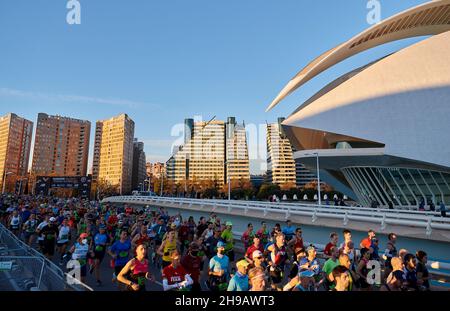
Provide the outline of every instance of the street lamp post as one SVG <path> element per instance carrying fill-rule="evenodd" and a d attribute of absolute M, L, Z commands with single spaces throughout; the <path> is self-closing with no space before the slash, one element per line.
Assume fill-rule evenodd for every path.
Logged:
<path fill-rule="evenodd" d="M 6 169 L 4 172 L 3 181 L 2 194 L 4 194 L 5 193 L 6 179 L 8 175 L 15 174 L 12 172 L 6 172 Z"/>
<path fill-rule="evenodd" d="M 319 153 L 317 152 L 313 154 L 317 155 L 316 156 L 317 175 L 318 191 L 318 196 L 319 200 L 318 202 L 320 207 L 321 203 L 321 189 L 320 178 L 319 161 Z"/>
<path fill-rule="evenodd" d="M 317 179 L 318 197 L 318 201 L 319 207 L 321 204 L 321 194 L 320 177 L 319 160 L 319 153 L 317 152 L 315 152 L 311 155 L 315 155 L 316 157 L 316 161 L 317 175 Z M 307 156 L 310 156 L 311 154 L 304 154 Z"/>

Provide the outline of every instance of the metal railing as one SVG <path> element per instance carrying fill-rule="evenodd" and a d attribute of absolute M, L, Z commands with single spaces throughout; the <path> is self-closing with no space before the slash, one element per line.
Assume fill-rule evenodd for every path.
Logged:
<path fill-rule="evenodd" d="M 90 287 L 76 280 L 71 276 L 64 272 L 56 265 L 36 250 L 30 247 L 19 239 L 2 224 L 0 224 L 0 264 L 10 266 L 8 269 L 0 270 L 0 290 L 29 291 L 93 291 Z"/>
<path fill-rule="evenodd" d="M 395 224 L 404 224 L 410 226 L 424 227 L 431 230 L 429 227 L 450 230 L 450 219 L 446 218 L 441 218 L 439 213 L 427 212 L 410 212 L 386 209 L 353 208 L 353 207 L 320 206 L 316 204 L 293 204 L 247 201 L 209 200 L 184 198 L 137 196 L 124 196 L 120 197 L 112 197 L 104 199 L 103 202 L 120 203 L 127 203 L 147 205 L 162 203 L 169 204 L 174 208 L 184 205 L 191 207 L 195 205 L 202 207 L 211 206 L 213 211 L 220 207 L 226 207 L 228 212 L 234 209 L 244 209 L 243 217 L 251 210 L 263 212 L 266 216 L 268 212 L 282 213 L 287 219 L 291 215 L 299 215 L 312 217 L 312 222 L 316 221 L 318 217 L 328 217 L 338 219 L 342 219 L 344 223 L 353 220 L 367 221 L 376 223 Z M 450 262 L 443 260 L 430 258 L 427 265 L 435 281 L 439 280 L 440 284 L 448 284 L 450 266 Z M 305 245 L 313 244 L 320 254 L 324 251 L 325 245 L 305 241 Z M 234 240 L 239 243 L 243 232 L 234 232 Z"/>
<path fill-rule="evenodd" d="M 226 208 L 229 213 L 234 209 L 244 210 L 244 216 L 250 211 L 256 211 L 261 213 L 265 216 L 269 213 L 276 213 L 284 215 L 286 220 L 293 216 L 297 216 L 310 217 L 312 225 L 320 218 L 342 220 L 343 225 L 347 225 L 350 221 L 356 221 L 379 224 L 382 230 L 388 225 L 401 225 L 419 228 L 423 228 L 427 236 L 431 235 L 433 229 L 446 230 L 450 230 L 450 218 L 440 217 L 440 213 L 426 212 L 408 212 L 385 209 L 374 210 L 349 207 L 344 207 L 304 204 L 285 204 L 264 202 L 246 201 L 210 200 L 183 198 L 159 197 L 137 196 L 106 197 L 102 202 L 123 203 L 156 204 L 159 203 L 169 204 L 174 207 L 185 205 L 189 207 L 196 204 L 202 208 L 209 205 L 214 212 L 218 207 Z"/>

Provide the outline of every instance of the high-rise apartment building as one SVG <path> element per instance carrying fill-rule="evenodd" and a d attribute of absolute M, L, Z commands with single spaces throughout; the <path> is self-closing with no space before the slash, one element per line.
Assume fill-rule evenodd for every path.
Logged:
<path fill-rule="evenodd" d="M 5 191 L 13 191 L 15 182 L 19 180 L 24 179 L 27 174 L 30 155 L 33 127 L 33 122 L 20 117 L 15 114 L 11 113 L 4 116 L 0 117 L 0 189 L 3 190 L 3 186 L 5 183 Z"/>
<path fill-rule="evenodd" d="M 293 155 L 293 149 L 281 126 L 281 124 L 284 118 L 278 118 L 278 123 L 267 124 L 267 173 L 268 181 L 272 183 L 281 185 L 286 184 L 296 185 L 296 167 Z"/>
<path fill-rule="evenodd" d="M 96 126 L 93 167 L 93 180 L 98 184 L 104 182 L 117 187 L 117 191 L 121 194 L 126 194 L 131 192 L 132 184 L 133 150 L 135 122 L 129 116 L 125 114 L 120 115 L 106 120 L 97 121 Z"/>
<path fill-rule="evenodd" d="M 146 156 L 144 150 L 144 143 L 139 141 L 135 137 L 133 148 L 134 149 L 133 154 L 133 158 L 132 181 L 132 190 L 139 190 L 143 189 L 144 182 L 147 176 L 146 171 Z"/>
<path fill-rule="evenodd" d="M 91 124 L 89 121 L 70 118 L 59 116 L 53 116 L 43 113 L 39 113 L 37 123 L 34 148 L 32 166 L 32 172 L 34 176 L 85 176 L 87 172 Z"/>
<path fill-rule="evenodd" d="M 250 180 L 249 161 L 247 142 L 245 126 L 237 124 L 234 117 L 229 117 L 226 126 L 226 158 L 227 156 L 226 164 L 227 174 L 226 179 L 237 180 L 241 179 Z"/>
<path fill-rule="evenodd" d="M 230 117 L 227 122 L 217 120 L 196 122 L 192 119 L 185 119 L 185 142 L 183 146 L 179 146 L 167 163 L 167 178 L 177 183 L 188 180 L 191 182 L 202 181 L 211 181 L 218 185 L 222 185 L 227 182 L 228 176 L 232 179 L 250 179 L 248 154 L 245 128 L 235 123 L 235 118 Z"/>
<path fill-rule="evenodd" d="M 292 146 L 281 125 L 285 118 L 278 118 L 278 123 L 267 124 L 267 169 L 267 178 L 269 182 L 280 185 L 287 184 L 295 185 L 299 187 L 302 187 L 311 182 L 316 180 L 316 175 L 311 172 L 301 163 L 294 160 L 294 154 L 295 150 Z"/>
<path fill-rule="evenodd" d="M 165 163 L 158 162 L 154 163 L 147 162 L 147 176 L 151 176 L 151 177 L 156 179 L 160 179 L 163 174 L 165 177 L 165 171 L 166 171 L 165 167 Z"/>
<path fill-rule="evenodd" d="M 317 180 L 317 175 L 308 170 L 303 163 L 301 163 L 297 160 L 295 161 L 296 173 L 296 183 L 298 187 L 303 187 L 308 184 Z M 322 187 L 325 184 L 322 180 L 321 183 Z"/>

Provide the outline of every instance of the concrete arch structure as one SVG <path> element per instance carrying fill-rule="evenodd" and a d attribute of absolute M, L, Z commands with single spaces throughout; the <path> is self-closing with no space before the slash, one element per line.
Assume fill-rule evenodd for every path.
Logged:
<path fill-rule="evenodd" d="M 428 38 L 350 72 L 330 83 L 305 102 L 282 123 L 285 131 L 296 150 L 295 159 L 311 170 L 316 170 L 315 152 L 319 154 L 321 174 L 330 185 L 366 205 L 375 200 L 384 207 L 390 202 L 399 207 L 417 208 L 421 201 L 450 204 L 450 134 L 450 89 L 450 0 L 442 0 L 425 4 L 401 13 L 370 29 L 321 57 L 306 67 L 274 102 L 279 101 L 308 80 L 342 60 L 364 50 L 392 40 L 417 35 L 434 34 Z M 396 33 L 389 33 L 390 29 L 401 29 Z"/>
<path fill-rule="evenodd" d="M 414 37 L 430 35 L 436 35 L 450 30 L 450 0 L 436 0 L 415 7 L 393 16 L 377 24 L 366 30 L 344 43 L 324 53 L 315 59 L 303 69 L 293 78 L 289 82 L 272 102 L 269 106 L 266 111 L 270 110 L 274 107 L 286 97 L 304 84 L 319 74 L 342 61 L 366 50 L 391 42 Z"/>

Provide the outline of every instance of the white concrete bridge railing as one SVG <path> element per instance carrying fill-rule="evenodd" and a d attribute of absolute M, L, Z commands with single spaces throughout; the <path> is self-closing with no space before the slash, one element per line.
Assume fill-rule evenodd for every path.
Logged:
<path fill-rule="evenodd" d="M 341 220 L 345 225 L 352 221 L 364 222 L 378 224 L 383 228 L 387 225 L 401 225 L 410 227 L 423 228 L 427 236 L 431 235 L 433 229 L 450 230 L 450 218 L 444 218 L 440 216 L 440 213 L 427 211 L 420 212 L 385 209 L 376 209 L 356 207 L 326 206 L 327 205 L 278 203 L 250 201 L 222 200 L 195 199 L 187 198 L 159 197 L 151 196 L 122 196 L 105 198 L 102 202 L 121 203 L 156 204 L 160 203 L 173 205 L 174 207 L 184 205 L 192 206 L 193 204 L 203 206 L 211 206 L 213 211 L 219 207 L 225 208 L 230 212 L 233 210 L 244 210 L 244 215 L 249 211 L 255 211 L 262 212 L 266 216 L 268 212 L 283 214 L 287 220 L 291 216 L 295 215 L 307 217 L 311 217 L 312 225 L 318 218 L 333 219 Z"/>

